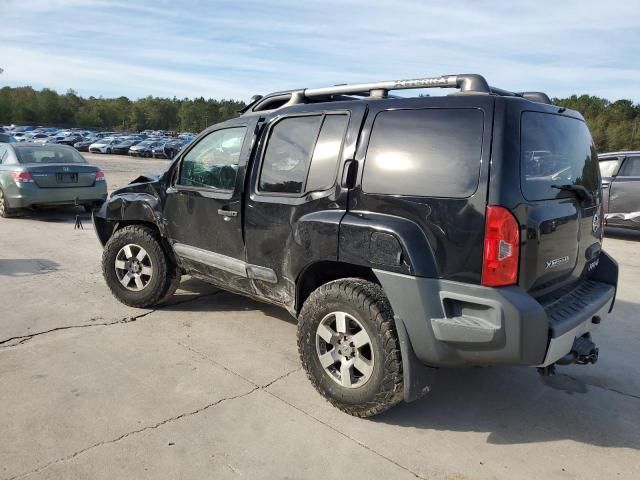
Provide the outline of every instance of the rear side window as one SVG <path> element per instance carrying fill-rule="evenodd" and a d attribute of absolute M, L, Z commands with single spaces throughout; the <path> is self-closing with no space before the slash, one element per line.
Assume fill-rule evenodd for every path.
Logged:
<path fill-rule="evenodd" d="M 272 128 L 262 164 L 259 186 L 260 192 L 291 194 L 296 194 L 328 188 L 334 184 L 337 165 L 349 116 L 345 115 L 320 115 L 292 117 L 281 120 Z"/>
<path fill-rule="evenodd" d="M 598 189 L 600 181 L 598 159 L 589 131 L 585 123 L 581 120 L 559 115 L 537 112 L 523 112 L 521 119 L 521 186 L 525 199 L 532 201 L 568 197 L 572 196 L 571 192 L 557 188 L 558 186 L 579 185 L 584 187 L 592 193 Z"/>
<path fill-rule="evenodd" d="M 335 183 L 337 165 L 342 148 L 343 141 L 348 121 L 348 115 L 328 115 L 324 119 L 320 133 L 315 146 L 306 186 L 304 191 L 313 191 L 322 190 L 330 187 Z"/>
<path fill-rule="evenodd" d="M 622 168 L 618 176 L 625 176 L 640 177 L 640 156 L 636 156 L 634 157 L 629 157 L 625 160 Z"/>
<path fill-rule="evenodd" d="M 470 197 L 477 188 L 482 154 L 483 112 L 476 109 L 424 109 L 420 110 L 397 110 L 380 112 L 375 118 L 367 152 L 363 176 L 363 191 L 367 193 L 459 198 Z"/>

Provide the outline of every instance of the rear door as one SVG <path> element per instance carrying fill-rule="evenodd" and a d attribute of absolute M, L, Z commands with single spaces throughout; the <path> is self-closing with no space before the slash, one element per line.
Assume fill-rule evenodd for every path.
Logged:
<path fill-rule="evenodd" d="M 250 196 L 247 200 L 245 228 L 246 228 L 248 261 L 255 288 L 258 293 L 276 303 L 291 307 L 295 297 L 296 277 L 305 266 L 319 260 L 337 260 L 339 226 L 347 207 L 347 190 L 341 184 L 343 165 L 353 157 L 359 130 L 366 110 L 364 104 L 359 102 L 333 102 L 330 111 L 326 111 L 320 106 L 299 106 L 285 113 L 277 111 L 267 118 L 262 138 L 253 163 Z"/>
<path fill-rule="evenodd" d="M 630 155 L 625 158 L 621 166 L 617 175 L 612 180 L 610 184 L 609 207 L 607 218 L 608 224 L 629 227 L 640 227 L 640 155 Z"/>
<path fill-rule="evenodd" d="M 600 250 L 602 217 L 600 179 L 597 155 L 588 129 L 584 121 L 575 117 L 542 111 L 525 111 L 520 113 L 520 188 L 525 201 L 516 210 L 520 224 L 526 226 L 526 234 L 521 251 L 520 274 L 520 284 L 527 289 L 540 294 L 576 279 L 597 259 Z"/>

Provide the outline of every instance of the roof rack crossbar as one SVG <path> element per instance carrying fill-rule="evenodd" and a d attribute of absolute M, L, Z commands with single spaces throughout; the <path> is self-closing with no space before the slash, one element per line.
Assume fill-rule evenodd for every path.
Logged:
<path fill-rule="evenodd" d="M 464 74 L 460 75 L 448 75 L 437 77 L 432 77 L 404 80 L 397 80 L 358 84 L 337 85 L 328 87 L 305 89 L 304 91 L 305 97 L 310 99 L 330 95 L 349 95 L 362 94 L 373 91 L 379 92 L 384 91 L 407 89 L 434 88 L 460 88 L 462 92 L 474 91 L 472 92 L 490 93 L 490 89 L 484 77 L 474 74 Z"/>

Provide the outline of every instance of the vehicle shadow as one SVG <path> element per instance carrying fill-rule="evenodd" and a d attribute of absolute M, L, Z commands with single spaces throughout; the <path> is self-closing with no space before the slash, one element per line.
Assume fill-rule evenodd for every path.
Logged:
<path fill-rule="evenodd" d="M 640 398 L 637 376 L 640 352 L 635 345 L 638 330 L 635 319 L 639 304 L 618 300 L 608 323 L 593 335 L 604 357 L 594 366 L 558 366 L 556 376 L 540 377 L 535 368 L 511 367 L 440 369 L 431 393 L 411 404 L 403 404 L 376 418 L 372 421 L 419 429 L 486 433 L 488 444 L 520 444 L 566 440 L 605 447 L 640 449 Z"/>
<path fill-rule="evenodd" d="M 296 320 L 285 310 L 277 306 L 262 302 L 237 294 L 225 291 L 196 278 L 189 277 L 181 282 L 178 293 L 165 305 L 160 308 L 164 311 L 187 312 L 201 311 L 214 313 L 229 312 L 261 312 L 265 315 L 295 324 Z M 195 293 L 200 297 L 192 301 L 182 302 L 181 297 L 188 301 Z"/>
<path fill-rule="evenodd" d="M 59 264 L 51 260 L 38 258 L 36 259 L 0 259 L 0 275 L 15 277 L 21 277 L 35 275 L 45 274 L 54 272 L 58 270 Z"/>
<path fill-rule="evenodd" d="M 622 338 L 613 331 L 608 345 L 600 344 L 610 352 L 609 365 L 558 367 L 557 376 L 540 378 L 535 368 L 511 367 L 440 369 L 432 391 L 422 399 L 409 404 L 402 404 L 370 421 L 415 429 L 487 433 L 487 443 L 499 445 L 520 444 L 569 440 L 598 446 L 640 449 L 640 431 L 636 426 L 640 420 L 640 396 L 617 391 L 616 387 L 625 390 L 625 380 L 633 371 L 616 369 L 619 360 L 612 351 Z M 260 312 L 268 316 L 294 324 L 296 320 L 281 308 L 249 299 L 239 295 L 220 290 L 194 301 L 165 306 L 162 310 L 181 312 L 189 311 L 212 312 Z M 190 279 L 190 288 L 196 290 L 204 288 L 202 281 Z M 634 362 L 636 358 L 626 358 L 626 362 Z M 619 301 L 621 307 L 626 307 L 627 302 Z M 617 324 L 623 317 L 614 319 Z M 621 356 L 629 356 L 622 350 Z M 638 305 L 628 304 L 631 309 Z M 593 373 L 586 373 L 590 367 Z"/>
<path fill-rule="evenodd" d="M 86 212 L 81 207 L 70 206 L 52 207 L 22 209 L 19 216 L 12 218 L 12 220 L 19 220 L 23 219 L 34 220 L 53 223 L 66 223 L 74 225 L 76 221 L 78 215 L 84 227 L 93 228 L 91 222 L 91 214 Z"/>

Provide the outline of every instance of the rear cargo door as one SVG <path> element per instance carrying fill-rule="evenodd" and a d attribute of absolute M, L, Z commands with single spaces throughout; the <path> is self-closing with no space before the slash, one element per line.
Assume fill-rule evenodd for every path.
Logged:
<path fill-rule="evenodd" d="M 520 185 L 526 204 L 519 209 L 519 220 L 526 225 L 526 240 L 523 244 L 520 277 L 520 284 L 529 290 L 543 293 L 549 289 L 576 279 L 598 259 L 602 221 L 600 179 L 598 160 L 588 128 L 582 120 L 573 117 L 536 111 L 524 111 L 521 116 L 520 129 Z"/>

